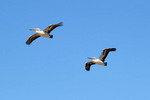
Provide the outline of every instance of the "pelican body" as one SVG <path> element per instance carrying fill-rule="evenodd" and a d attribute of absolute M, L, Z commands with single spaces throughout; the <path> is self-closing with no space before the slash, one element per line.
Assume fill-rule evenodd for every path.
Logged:
<path fill-rule="evenodd" d="M 87 57 L 88 59 L 92 59 L 92 61 L 90 62 L 86 62 L 85 67 L 85 68 L 88 72 L 90 70 L 90 66 L 96 64 L 100 65 L 107 66 L 107 62 L 104 62 L 107 56 L 110 51 L 116 51 L 116 48 L 107 48 L 109 49 L 104 49 L 100 57 L 97 59 L 94 57 Z"/>
<path fill-rule="evenodd" d="M 45 32 L 42 30 L 43 31 L 37 30 L 35 30 L 36 34 L 41 36 L 42 37 L 46 37 L 53 38 L 50 36 L 53 36 L 48 34 L 50 33 Z M 31 30 L 31 29 L 30 28 L 30 30 Z M 33 29 L 32 28 L 32 30 L 33 30 Z"/>
<path fill-rule="evenodd" d="M 28 44 L 28 45 L 32 43 L 32 41 L 33 41 L 39 37 L 42 37 L 53 38 L 53 35 L 50 35 L 50 32 L 54 29 L 59 26 L 62 26 L 62 22 L 60 22 L 60 23 L 52 25 L 49 25 L 46 29 L 42 30 L 41 30 L 38 28 L 33 29 L 29 29 L 30 31 L 34 31 L 37 33 L 29 37 L 27 41 L 26 40 L 26 44 Z"/>
<path fill-rule="evenodd" d="M 92 59 L 92 62 L 96 64 L 106 66 L 108 64 L 106 63 L 105 63 L 98 58 L 97 60 L 95 57 L 88 57 L 88 59 Z"/>

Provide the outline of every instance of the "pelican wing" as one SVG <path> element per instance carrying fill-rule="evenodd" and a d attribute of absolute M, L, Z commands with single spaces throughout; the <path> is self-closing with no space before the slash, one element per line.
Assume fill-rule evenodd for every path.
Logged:
<path fill-rule="evenodd" d="M 85 67 L 86 70 L 89 71 L 90 71 L 90 66 L 94 64 L 95 64 L 95 63 L 91 61 L 92 62 L 86 62 Z"/>
<path fill-rule="evenodd" d="M 54 29 L 59 26 L 62 26 L 62 22 L 60 22 L 60 23 L 52 25 L 49 25 L 46 29 L 42 30 L 47 33 L 49 33 Z"/>
<path fill-rule="evenodd" d="M 35 35 L 30 36 L 26 42 L 26 44 L 30 45 L 32 42 L 33 41 L 39 37 L 41 36 L 37 34 L 33 34 Z"/>
<path fill-rule="evenodd" d="M 107 48 L 109 49 L 104 49 L 100 57 L 98 58 L 104 62 L 107 56 L 110 51 L 116 51 L 116 48 Z"/>

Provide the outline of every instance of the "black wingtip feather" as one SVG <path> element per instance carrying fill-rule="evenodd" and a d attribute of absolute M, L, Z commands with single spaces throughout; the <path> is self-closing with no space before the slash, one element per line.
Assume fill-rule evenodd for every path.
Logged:
<path fill-rule="evenodd" d="M 116 51 L 116 48 L 109 48 L 111 52 L 112 51 Z"/>
<path fill-rule="evenodd" d="M 30 43 L 26 42 L 27 45 L 30 45 Z"/>
<path fill-rule="evenodd" d="M 85 67 L 86 71 L 90 71 L 90 66 L 87 62 L 85 65 Z"/>
<path fill-rule="evenodd" d="M 63 24 L 63 22 L 58 23 L 61 27 Z"/>

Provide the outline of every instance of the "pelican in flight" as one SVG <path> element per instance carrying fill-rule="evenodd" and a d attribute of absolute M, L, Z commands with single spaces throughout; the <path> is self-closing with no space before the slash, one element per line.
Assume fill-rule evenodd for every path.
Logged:
<path fill-rule="evenodd" d="M 29 37 L 27 41 L 26 40 L 26 44 L 30 45 L 32 42 L 33 41 L 38 38 L 40 37 L 44 37 L 53 38 L 53 35 L 50 35 L 50 32 L 54 29 L 59 26 L 62 26 L 62 22 L 60 22 L 60 23 L 52 25 L 49 25 L 46 29 L 42 30 L 40 30 L 39 28 L 31 29 L 28 30 L 32 31 L 36 31 L 36 34 L 33 35 Z"/>
<path fill-rule="evenodd" d="M 116 48 L 107 48 L 109 49 L 104 49 L 100 57 L 97 59 L 94 57 L 87 57 L 88 59 L 92 59 L 92 61 L 90 62 L 86 62 L 85 67 L 86 70 L 89 71 L 90 71 L 90 66 L 96 64 L 100 65 L 107 66 L 107 62 L 104 62 L 107 56 L 110 51 L 116 51 Z"/>

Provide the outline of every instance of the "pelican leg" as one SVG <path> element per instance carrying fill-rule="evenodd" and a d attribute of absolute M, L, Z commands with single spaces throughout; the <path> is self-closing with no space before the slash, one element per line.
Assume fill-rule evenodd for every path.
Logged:
<path fill-rule="evenodd" d="M 53 38 L 53 35 L 50 35 L 50 38 Z"/>
<path fill-rule="evenodd" d="M 106 63 L 105 61 L 104 66 L 107 66 L 107 62 Z"/>

